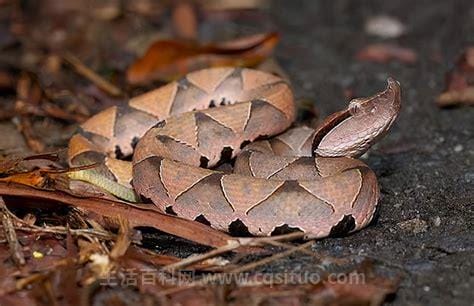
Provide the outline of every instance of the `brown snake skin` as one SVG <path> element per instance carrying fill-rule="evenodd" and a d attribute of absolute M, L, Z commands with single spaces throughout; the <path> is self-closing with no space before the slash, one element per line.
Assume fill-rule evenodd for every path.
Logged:
<path fill-rule="evenodd" d="M 288 228 L 301 230 L 310 238 L 324 237 L 342 228 L 346 233 L 360 229 L 371 221 L 379 198 L 379 191 L 375 174 L 361 161 L 353 158 L 361 155 L 389 129 L 400 111 L 400 90 L 398 82 L 389 78 L 386 90 L 367 98 L 351 100 L 347 109 L 331 115 L 315 130 L 305 127 L 294 128 L 287 131 L 295 118 L 295 106 L 290 86 L 279 77 L 259 71 L 239 68 L 211 68 L 190 73 L 183 78 L 130 100 L 126 106 L 114 106 L 103 111 L 82 124 L 80 132 L 71 139 L 69 147 L 69 161 L 71 165 L 81 165 L 95 162 L 101 164 L 89 177 L 100 186 L 125 199 L 132 199 L 113 189 L 119 184 L 130 191 L 133 170 L 133 187 L 138 194 L 149 199 L 163 211 L 188 219 L 202 221 L 219 230 L 228 231 L 243 224 L 252 235 L 269 235 Z M 205 169 L 217 166 L 236 157 L 233 172 Z M 115 158 L 133 154 L 133 164 Z"/>

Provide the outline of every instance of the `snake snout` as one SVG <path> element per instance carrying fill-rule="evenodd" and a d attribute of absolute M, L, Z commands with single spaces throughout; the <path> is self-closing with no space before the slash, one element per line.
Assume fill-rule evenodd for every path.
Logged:
<path fill-rule="evenodd" d="M 389 130 L 398 115 L 400 107 L 400 90 L 399 83 L 392 78 L 388 78 L 388 87 L 383 91 L 370 97 L 355 99 L 350 102 L 348 108 L 329 117 L 323 122 L 316 132 L 313 143 L 313 151 L 315 155 L 329 157 L 339 157 L 344 156 L 353 157 L 357 157 L 363 154 Z"/>

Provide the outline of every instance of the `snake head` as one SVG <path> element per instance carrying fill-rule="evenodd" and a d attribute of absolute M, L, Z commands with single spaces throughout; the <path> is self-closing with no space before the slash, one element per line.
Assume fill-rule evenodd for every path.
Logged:
<path fill-rule="evenodd" d="M 337 157 L 343 156 L 356 157 L 361 155 L 365 152 L 376 142 L 387 133 L 398 115 L 401 107 L 400 86 L 398 82 L 392 78 L 389 78 L 387 88 L 383 91 L 367 98 L 357 98 L 349 102 L 349 106 L 344 110 L 333 114 L 326 119 L 316 131 L 313 142 L 313 151 L 316 156 Z"/>

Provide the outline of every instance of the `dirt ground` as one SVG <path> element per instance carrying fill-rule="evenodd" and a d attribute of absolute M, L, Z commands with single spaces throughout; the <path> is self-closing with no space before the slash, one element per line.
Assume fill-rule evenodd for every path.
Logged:
<path fill-rule="evenodd" d="M 277 56 L 290 76 L 298 97 L 308 97 L 315 100 L 323 117 L 346 104 L 343 94 L 344 88 L 356 88 L 356 95 L 362 96 L 374 93 L 384 87 L 385 78 L 392 76 L 401 82 L 402 90 L 402 113 L 391 132 L 368 156 L 366 161 L 378 174 L 382 193 L 382 198 L 376 220 L 368 228 L 348 237 L 325 239 L 318 244 L 318 249 L 340 256 L 352 254 L 367 255 L 378 259 L 382 267 L 402 273 L 404 278 L 395 298 L 388 304 L 399 305 L 472 305 L 474 298 L 474 247 L 473 232 L 474 174 L 474 108 L 438 109 L 433 99 L 443 90 L 445 73 L 462 48 L 474 42 L 474 3 L 469 1 L 276 1 L 271 10 L 275 21 L 282 34 L 282 41 L 277 51 Z M 414 65 L 395 63 L 382 64 L 366 63 L 354 60 L 354 53 L 369 43 L 378 41 L 364 32 L 363 25 L 368 16 L 386 14 L 398 17 L 408 28 L 407 34 L 396 40 L 399 44 L 415 49 L 420 60 Z M 296 267 L 305 266 L 304 258 L 294 258 L 287 264 Z"/>

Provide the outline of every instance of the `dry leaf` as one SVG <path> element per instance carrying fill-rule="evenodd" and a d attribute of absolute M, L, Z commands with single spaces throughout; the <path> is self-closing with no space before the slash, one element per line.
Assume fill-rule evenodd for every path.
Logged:
<path fill-rule="evenodd" d="M 466 50 L 457 61 L 456 66 L 446 75 L 446 88 L 442 94 L 437 99 L 438 106 L 442 107 L 453 106 L 459 104 L 474 105 L 474 47 L 468 47 Z"/>
<path fill-rule="evenodd" d="M 359 51 L 356 55 L 356 59 L 363 61 L 368 61 L 381 63 L 385 63 L 389 61 L 394 60 L 409 64 L 414 64 L 417 60 L 417 55 L 415 51 L 409 48 L 399 46 L 394 44 L 388 43 L 378 43 L 376 44 L 371 44 L 365 47 Z"/>
<path fill-rule="evenodd" d="M 278 33 L 270 33 L 268 34 L 259 34 L 245 37 L 221 43 L 202 45 L 195 43 L 170 40 L 163 40 L 153 43 L 146 52 L 145 55 L 130 66 L 127 72 L 127 78 L 130 83 L 135 84 L 144 84 L 155 80 L 168 81 L 179 77 L 191 71 L 209 67 L 224 66 L 253 66 L 257 65 L 269 56 L 272 52 L 279 39 Z"/>
<path fill-rule="evenodd" d="M 21 157 L 11 157 L 3 159 L 0 158 L 0 182 L 15 183 L 35 187 L 47 187 L 62 173 L 56 169 L 59 165 L 55 163 L 58 157 L 56 153 L 48 153 L 44 154 L 40 154 Z"/>
<path fill-rule="evenodd" d="M 119 217 L 118 220 L 119 226 L 119 230 L 118 237 L 114 246 L 110 253 L 110 257 L 113 259 L 116 259 L 124 255 L 129 247 L 131 243 L 131 228 L 130 228 L 128 220 L 122 217 Z"/>
<path fill-rule="evenodd" d="M 269 6 L 269 0 L 199 0 L 198 2 L 203 5 L 206 10 L 243 10 L 258 9 L 265 8 Z"/>
<path fill-rule="evenodd" d="M 177 3 L 173 9 L 172 14 L 172 22 L 176 36 L 185 39 L 196 39 L 198 35 L 198 21 L 196 9 L 192 2 L 186 1 L 177 1 Z"/>

